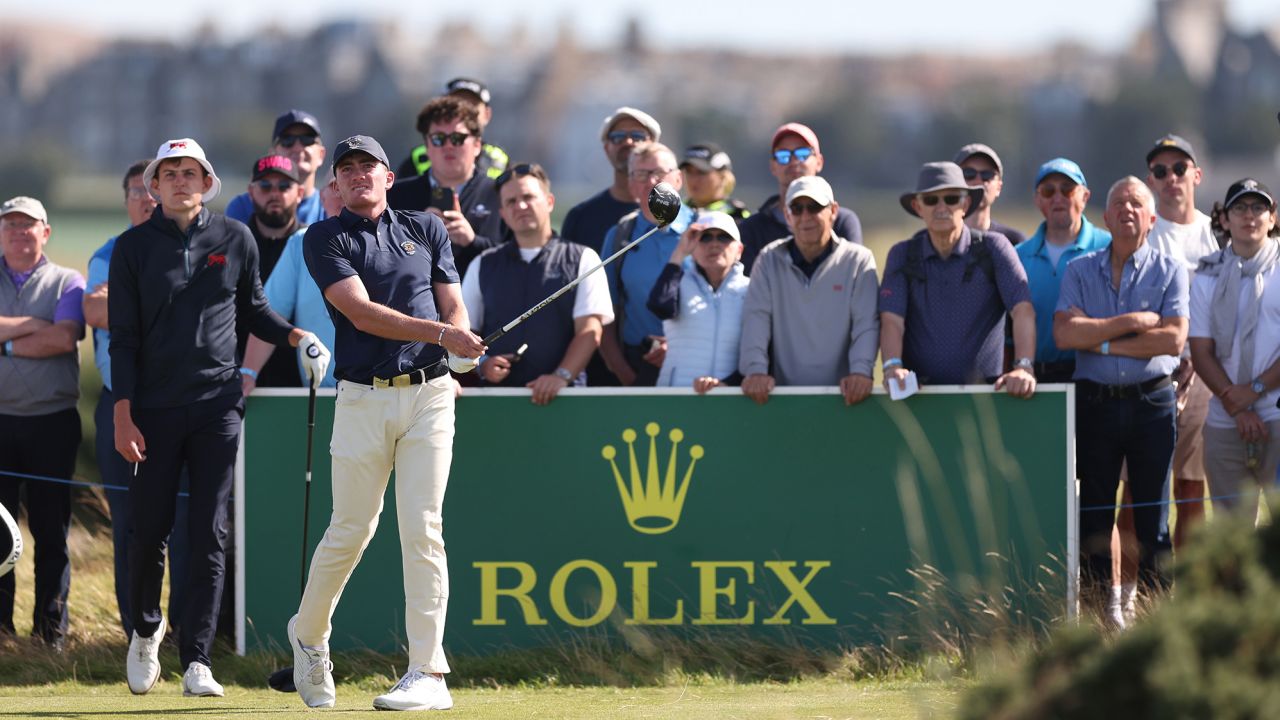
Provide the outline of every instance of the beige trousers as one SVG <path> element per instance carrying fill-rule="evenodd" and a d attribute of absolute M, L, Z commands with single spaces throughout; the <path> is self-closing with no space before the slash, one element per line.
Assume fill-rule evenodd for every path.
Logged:
<path fill-rule="evenodd" d="M 391 470 L 396 468 L 396 503 L 401 545 L 410 669 L 433 673 L 449 673 L 442 645 L 448 598 L 448 575 L 442 531 L 442 508 L 452 456 L 455 395 L 451 377 L 446 375 L 425 383 L 402 388 L 376 388 L 343 381 L 338 385 L 333 433 L 331 439 L 333 512 L 329 526 L 313 556 L 296 627 L 297 638 L 306 646 L 328 646 L 333 613 L 345 586 L 375 532 Z"/>
<path fill-rule="evenodd" d="M 1203 431 L 1204 443 L 1204 463 L 1215 513 L 1229 513 L 1252 519 L 1256 518 L 1259 504 L 1259 490 L 1270 490 L 1275 486 L 1277 466 L 1280 462 L 1280 421 L 1265 423 L 1269 434 L 1265 441 L 1257 445 L 1256 454 L 1257 466 L 1248 468 L 1248 448 L 1235 428 L 1226 429 L 1212 427 L 1206 424 Z"/>

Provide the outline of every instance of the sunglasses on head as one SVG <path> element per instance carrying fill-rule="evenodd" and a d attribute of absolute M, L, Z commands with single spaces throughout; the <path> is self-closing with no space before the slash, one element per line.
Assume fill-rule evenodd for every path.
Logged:
<path fill-rule="evenodd" d="M 998 174 L 996 170 L 992 169 L 979 170 L 967 167 L 963 169 L 963 177 L 968 181 L 980 178 L 984 182 L 988 182 L 995 178 Z"/>
<path fill-rule="evenodd" d="M 442 132 L 429 133 L 427 137 L 431 145 L 438 147 L 444 146 L 446 139 L 453 147 L 459 147 L 471 136 L 469 133 L 457 132 L 446 133 Z"/>
<path fill-rule="evenodd" d="M 815 201 L 810 200 L 806 201 L 798 200 L 788 206 L 792 215 L 797 217 L 807 212 L 812 215 L 816 215 L 825 210 L 827 206 L 819 204 Z"/>
<path fill-rule="evenodd" d="M 290 180 L 283 180 L 273 183 L 272 181 L 263 179 L 255 182 L 259 190 L 263 192 L 270 192 L 273 190 L 277 190 L 283 193 L 292 189 L 297 184 Z"/>
<path fill-rule="evenodd" d="M 540 166 L 530 163 L 521 163 L 511 167 L 499 175 L 495 180 L 495 188 L 500 190 L 505 184 L 518 177 L 533 176 L 545 180 L 545 173 Z"/>
<path fill-rule="evenodd" d="M 1190 167 L 1190 163 L 1184 160 L 1173 163 L 1171 166 L 1160 164 L 1151 165 L 1149 169 L 1153 177 L 1157 179 L 1165 179 L 1171 171 L 1174 176 L 1181 178 L 1186 174 Z"/>
<path fill-rule="evenodd" d="M 784 165 L 790 164 L 793 158 L 798 162 L 806 162 L 814 153 L 813 148 L 805 147 L 793 149 L 780 149 L 772 151 L 772 155 L 777 164 Z"/>
<path fill-rule="evenodd" d="M 937 205 L 940 200 L 948 206 L 957 206 L 968 194 L 949 194 L 945 195 L 920 195 L 918 199 L 926 206 L 932 207 Z"/>
<path fill-rule="evenodd" d="M 733 242 L 733 238 L 726 232 L 719 230 L 706 230 L 699 236 L 699 242 L 705 244 L 715 242 L 728 243 Z"/>
<path fill-rule="evenodd" d="M 1066 183 L 1061 185 L 1048 184 L 1044 184 L 1039 187 L 1037 191 L 1040 196 L 1046 199 L 1050 199 L 1058 192 L 1065 198 L 1071 197 L 1079 185 L 1072 183 Z"/>
<path fill-rule="evenodd" d="M 649 139 L 649 135 L 646 131 L 636 130 L 630 131 L 609 131 L 606 136 L 608 141 L 613 144 L 620 144 L 629 139 L 635 143 L 645 142 Z"/>
<path fill-rule="evenodd" d="M 285 148 L 292 148 L 295 143 L 300 143 L 302 147 L 309 147 L 317 142 L 318 136 L 311 134 L 285 134 L 277 138 L 277 144 Z"/>

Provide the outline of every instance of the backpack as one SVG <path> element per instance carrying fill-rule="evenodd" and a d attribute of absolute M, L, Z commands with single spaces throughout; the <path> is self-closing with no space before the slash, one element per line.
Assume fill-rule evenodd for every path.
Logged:
<path fill-rule="evenodd" d="M 967 283 L 972 278 L 975 267 L 981 267 L 989 282 L 995 285 L 995 271 L 991 248 L 987 241 L 985 232 L 971 231 L 971 240 L 962 281 Z M 924 282 L 926 278 L 922 246 L 913 240 L 908 244 L 906 261 L 901 269 L 902 274 L 910 281 Z"/>

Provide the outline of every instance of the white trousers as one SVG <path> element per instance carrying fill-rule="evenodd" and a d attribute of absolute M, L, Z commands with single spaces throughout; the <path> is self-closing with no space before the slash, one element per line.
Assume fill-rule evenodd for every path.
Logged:
<path fill-rule="evenodd" d="M 313 556 L 296 626 L 297 637 L 304 645 L 327 647 L 332 629 L 331 620 L 344 587 L 375 532 L 391 470 L 396 469 L 396 503 L 401 545 L 410 669 L 433 673 L 450 672 L 442 646 L 448 598 L 448 573 L 442 531 L 442 508 L 452 456 L 455 396 L 451 378 L 447 375 L 404 388 L 376 388 L 343 381 L 338 384 L 333 432 L 331 442 L 333 511 L 330 524 Z"/>

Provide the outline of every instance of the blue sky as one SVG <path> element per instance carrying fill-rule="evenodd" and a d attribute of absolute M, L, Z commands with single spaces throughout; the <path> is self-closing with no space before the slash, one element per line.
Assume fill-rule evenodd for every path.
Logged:
<path fill-rule="evenodd" d="M 269 3 L 258 0 L 221 0 L 217 3 L 59 0 L 5 10 L 9 18 L 57 20 L 121 36 L 188 38 L 202 22 L 212 19 L 225 37 L 239 37 L 266 23 L 302 28 L 325 20 L 355 17 L 353 7 L 369 19 L 394 20 L 429 34 L 446 22 L 469 18 L 478 26 L 491 27 L 499 37 L 521 17 L 532 31 L 546 33 L 549 41 L 558 25 L 567 18 L 583 42 L 602 45 L 615 41 L 626 17 L 638 17 L 653 42 L 669 47 L 694 44 L 740 48 L 771 48 L 788 53 L 807 50 L 818 52 L 895 53 L 950 49 L 972 54 L 1028 50 L 1045 43 L 1069 39 L 1100 49 L 1117 49 L 1154 15 L 1154 0 L 989 0 L 977 2 L 930 0 L 847 0 L 843 2 L 809 2 L 807 12 L 792 10 L 801 4 L 752 0 L 712 0 L 677 3 L 636 0 L 487 0 L 476 3 L 365 3 L 349 0 L 311 0 L 301 3 Z M 1280 5 L 1273 0 L 1229 0 L 1228 14 L 1233 26 L 1246 30 L 1280 26 Z"/>

